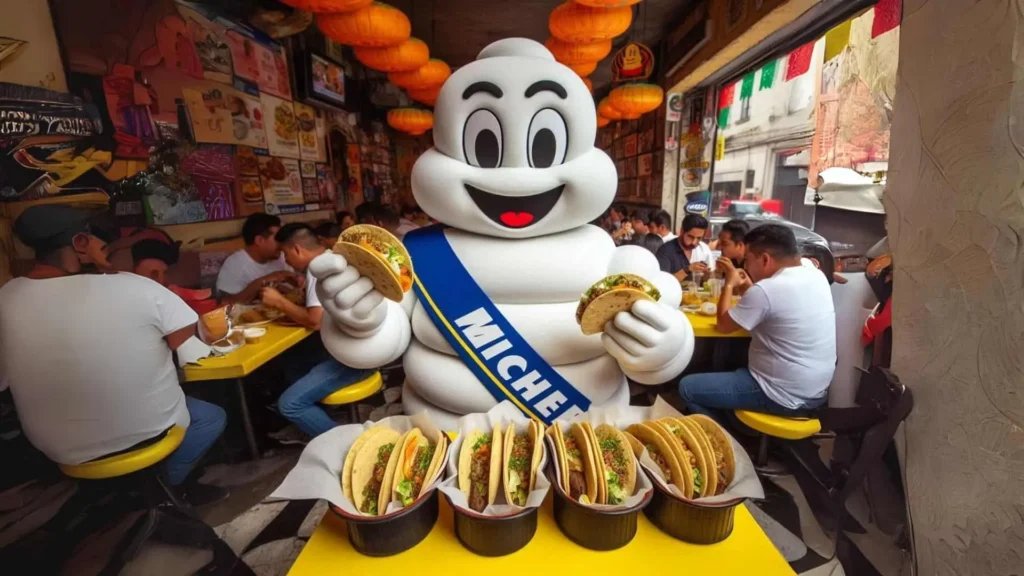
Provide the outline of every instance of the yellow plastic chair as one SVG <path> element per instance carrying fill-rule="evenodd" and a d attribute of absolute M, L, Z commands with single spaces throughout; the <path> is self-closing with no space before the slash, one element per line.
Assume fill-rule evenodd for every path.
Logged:
<path fill-rule="evenodd" d="M 812 436 L 821 430 L 821 422 L 815 418 L 785 417 L 745 410 L 735 410 L 734 414 L 744 424 L 760 433 L 761 437 L 755 462 L 755 468 L 764 473 L 774 472 L 766 468 L 770 438 L 777 438 L 787 440 L 801 440 Z"/>
<path fill-rule="evenodd" d="M 350 418 L 352 423 L 358 423 L 357 403 L 379 392 L 383 387 L 383 379 L 381 374 L 378 370 L 365 379 L 343 388 L 323 398 L 319 403 L 329 406 L 337 406 L 348 405 Z"/>
<path fill-rule="evenodd" d="M 173 426 L 167 432 L 164 437 L 152 444 L 147 445 L 141 448 L 116 455 L 76 465 L 60 464 L 59 468 L 65 475 L 75 478 L 93 480 L 105 479 L 123 476 L 145 469 L 163 460 L 173 452 L 182 443 L 185 433 L 185 428 Z"/>

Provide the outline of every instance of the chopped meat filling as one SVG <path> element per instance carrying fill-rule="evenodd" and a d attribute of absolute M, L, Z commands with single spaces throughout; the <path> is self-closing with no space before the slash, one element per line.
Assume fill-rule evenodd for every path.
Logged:
<path fill-rule="evenodd" d="M 525 506 L 529 490 L 530 469 L 533 449 L 533 443 L 528 434 L 515 434 L 508 467 L 508 488 L 514 504 L 520 506 Z"/>
<path fill-rule="evenodd" d="M 360 508 L 361 512 L 374 515 L 378 514 L 378 501 L 380 492 L 387 466 L 388 461 L 395 446 L 393 442 L 381 446 L 378 450 L 378 457 L 374 465 L 370 481 L 363 489 L 362 492 L 364 499 Z"/>
<path fill-rule="evenodd" d="M 470 508 L 481 513 L 488 504 L 488 488 L 490 471 L 491 445 L 490 437 L 483 436 L 474 444 L 471 458 L 470 479 L 470 489 L 469 502 Z"/>

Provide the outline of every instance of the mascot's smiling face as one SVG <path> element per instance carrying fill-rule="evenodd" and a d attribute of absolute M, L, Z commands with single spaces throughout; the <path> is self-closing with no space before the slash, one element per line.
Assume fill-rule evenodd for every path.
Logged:
<path fill-rule="evenodd" d="M 436 101 L 433 134 L 435 147 L 417 159 L 412 175 L 412 191 L 419 205 L 432 217 L 455 228 L 492 236 L 511 238 L 534 237 L 568 230 L 594 220 L 612 203 L 618 182 L 613 161 L 602 151 L 595 148 L 596 114 L 592 96 L 578 75 L 556 61 L 544 46 L 532 40 L 515 38 L 495 42 L 483 50 L 475 61 L 459 69 L 446 81 Z"/>

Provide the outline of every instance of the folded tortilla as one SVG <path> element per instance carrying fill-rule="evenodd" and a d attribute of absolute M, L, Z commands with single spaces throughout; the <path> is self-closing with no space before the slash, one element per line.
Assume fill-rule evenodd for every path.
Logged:
<path fill-rule="evenodd" d="M 388 299 L 399 302 L 403 299 L 403 295 L 412 287 L 414 273 L 411 259 L 406 249 L 398 239 L 385 229 L 365 224 L 350 227 L 343 232 L 332 250 L 345 257 L 348 263 L 359 271 L 361 275 L 370 278 L 375 288 Z"/>
<path fill-rule="evenodd" d="M 471 509 L 481 512 L 495 501 L 501 476 L 502 448 L 503 435 L 500 427 L 496 426 L 491 432 L 472 430 L 463 441 L 460 452 L 458 471 L 459 488 L 466 496 Z"/>
<path fill-rule="evenodd" d="M 630 310 L 635 302 L 642 300 L 656 301 L 660 299 L 660 292 L 647 280 L 632 274 L 615 274 L 607 277 L 596 283 L 583 294 L 577 307 L 576 318 L 584 334 L 597 334 L 603 331 L 606 324 L 613 319 L 618 312 Z"/>

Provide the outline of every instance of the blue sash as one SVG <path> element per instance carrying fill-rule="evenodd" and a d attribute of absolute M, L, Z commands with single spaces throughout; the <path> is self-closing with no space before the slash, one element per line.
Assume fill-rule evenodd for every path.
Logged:
<path fill-rule="evenodd" d="M 548 424 L 561 417 L 570 417 L 589 408 L 590 400 L 556 372 L 523 338 L 505 318 L 464 267 L 446 239 L 443 225 L 410 231 L 403 242 L 411 257 L 415 271 L 414 289 L 431 320 L 468 367 L 498 401 L 510 400 L 526 415 Z"/>

